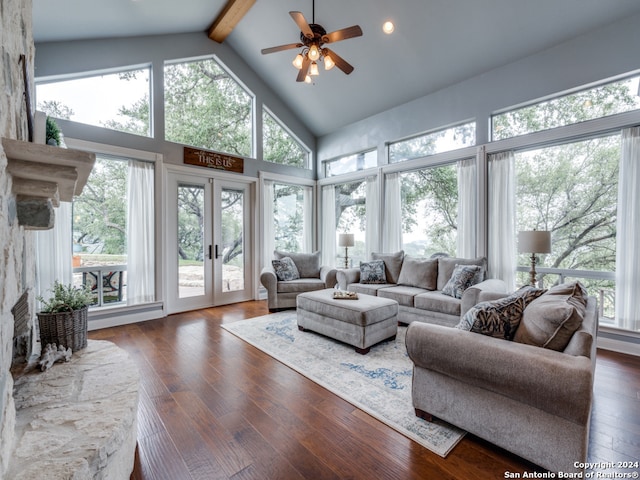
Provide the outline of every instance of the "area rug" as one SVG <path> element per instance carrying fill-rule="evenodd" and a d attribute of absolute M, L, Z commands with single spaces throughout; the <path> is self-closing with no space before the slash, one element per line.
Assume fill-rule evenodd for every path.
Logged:
<path fill-rule="evenodd" d="M 353 347 L 309 331 L 300 332 L 297 327 L 295 311 L 287 311 L 221 325 L 225 329 L 327 389 L 440 456 L 445 457 L 464 435 L 464 431 L 440 421 L 428 422 L 415 416 L 411 398 L 412 363 L 407 354 L 405 344 L 406 327 L 399 327 L 395 341 L 387 341 L 372 347 L 367 355 L 356 354 Z"/>

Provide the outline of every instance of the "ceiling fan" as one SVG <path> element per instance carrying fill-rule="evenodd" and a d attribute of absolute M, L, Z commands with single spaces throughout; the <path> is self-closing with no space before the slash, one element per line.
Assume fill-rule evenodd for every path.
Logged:
<path fill-rule="evenodd" d="M 311 77 L 319 74 L 318 62 L 323 61 L 326 71 L 336 66 L 348 76 L 355 68 L 332 50 L 323 45 L 333 43 L 347 39 L 362 36 L 362 29 L 357 25 L 337 30 L 329 33 L 320 25 L 315 23 L 315 1 L 312 1 L 312 22 L 308 23 L 303 14 L 297 11 L 289 11 L 290 15 L 300 29 L 300 42 L 288 44 L 262 49 L 261 54 L 268 54 L 291 49 L 302 48 L 301 52 L 294 58 L 293 64 L 299 71 L 296 81 L 301 82 L 311 83 Z"/>

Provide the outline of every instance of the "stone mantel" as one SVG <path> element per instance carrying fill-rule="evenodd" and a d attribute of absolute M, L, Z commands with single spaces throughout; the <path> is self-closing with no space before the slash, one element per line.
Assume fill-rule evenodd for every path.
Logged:
<path fill-rule="evenodd" d="M 12 190 L 16 198 L 18 223 L 28 229 L 51 229 L 54 224 L 54 216 L 53 207 L 58 206 L 60 201 L 72 201 L 74 196 L 79 195 L 84 187 L 95 163 L 95 154 L 73 149 L 69 149 L 5 138 L 1 138 L 2 145 L 7 158 L 7 170 L 12 178 Z"/>
<path fill-rule="evenodd" d="M 88 340 L 88 347 L 74 353 L 68 363 L 57 363 L 45 372 L 35 371 L 15 376 L 14 395 L 16 407 L 16 440 L 6 478 L 17 480 L 30 480 L 38 478 L 56 479 L 128 479 L 133 469 L 137 436 L 137 419 L 139 375 L 136 365 L 126 352 L 111 342 Z"/>

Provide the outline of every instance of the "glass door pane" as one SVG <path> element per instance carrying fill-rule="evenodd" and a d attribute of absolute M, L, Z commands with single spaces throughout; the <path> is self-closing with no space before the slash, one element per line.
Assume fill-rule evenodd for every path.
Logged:
<path fill-rule="evenodd" d="M 244 191 L 226 188 L 223 188 L 221 192 L 221 218 L 222 222 L 221 226 L 222 248 L 222 282 L 221 286 L 222 292 L 228 292 L 244 290 L 245 286 L 244 267 L 244 203 L 245 205 Z"/>
<path fill-rule="evenodd" d="M 181 298 L 205 295 L 205 239 L 204 235 L 205 185 L 194 185 L 182 183 L 178 183 L 177 197 L 178 201 L 177 249 L 178 257 L 178 297 Z"/>
<path fill-rule="evenodd" d="M 253 283 L 251 277 L 252 256 L 250 250 L 252 238 L 251 219 L 251 187 L 247 184 L 215 179 L 214 183 L 213 204 L 213 257 L 214 261 L 213 270 L 213 291 L 215 304 L 219 305 L 248 300 L 252 298 Z"/>

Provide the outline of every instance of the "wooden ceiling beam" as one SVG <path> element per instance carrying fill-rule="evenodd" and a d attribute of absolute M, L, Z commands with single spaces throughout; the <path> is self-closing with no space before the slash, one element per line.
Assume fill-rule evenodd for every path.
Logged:
<path fill-rule="evenodd" d="M 254 4 L 256 0 L 228 0 L 226 5 L 210 27 L 208 33 L 209 38 L 221 44 Z"/>

